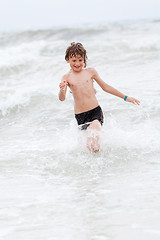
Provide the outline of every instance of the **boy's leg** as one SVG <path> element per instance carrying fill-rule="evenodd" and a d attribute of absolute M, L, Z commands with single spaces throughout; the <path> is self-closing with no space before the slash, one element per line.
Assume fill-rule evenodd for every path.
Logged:
<path fill-rule="evenodd" d="M 87 131 L 87 148 L 92 152 L 99 152 L 100 148 L 99 139 L 99 133 L 101 129 L 101 125 L 99 121 L 97 120 L 95 120 L 88 126 Z"/>

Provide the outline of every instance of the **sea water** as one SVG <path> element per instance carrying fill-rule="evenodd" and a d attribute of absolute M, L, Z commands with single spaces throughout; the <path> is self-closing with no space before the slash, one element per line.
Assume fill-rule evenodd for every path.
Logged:
<path fill-rule="evenodd" d="M 108 23 L 64 28 L 42 29 L 14 32 L 0 32 L 0 38 L 0 240 L 7 240 L 129 240 L 160 240 L 160 234 L 160 20 L 143 21 Z M 105 92 L 95 83 L 96 95 L 104 114 L 104 123 L 101 135 L 101 151 L 97 153 L 90 153 L 86 147 L 86 133 L 77 129 L 73 107 L 74 103 L 72 94 L 68 91 L 66 101 L 60 102 L 58 98 L 59 84 L 63 75 L 70 69 L 64 58 L 66 47 L 73 41 L 83 43 L 88 55 L 88 67 L 94 67 L 105 82 L 127 95 L 135 97 L 141 101 L 140 107 L 134 105 Z"/>

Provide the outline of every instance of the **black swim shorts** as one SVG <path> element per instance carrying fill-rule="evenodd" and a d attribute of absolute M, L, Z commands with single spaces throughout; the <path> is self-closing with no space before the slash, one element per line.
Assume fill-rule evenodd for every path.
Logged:
<path fill-rule="evenodd" d="M 83 130 L 87 129 L 87 128 L 91 123 L 92 121 L 97 120 L 101 123 L 102 126 L 103 122 L 103 114 L 102 110 L 100 106 L 99 106 L 95 108 L 86 112 L 83 112 L 79 114 L 75 114 L 75 117 L 77 121 L 78 125 L 80 125 L 80 129 Z"/>

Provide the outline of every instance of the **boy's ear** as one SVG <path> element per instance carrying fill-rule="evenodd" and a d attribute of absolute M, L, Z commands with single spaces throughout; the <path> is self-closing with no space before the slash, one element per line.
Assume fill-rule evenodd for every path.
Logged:
<path fill-rule="evenodd" d="M 69 62 L 69 60 L 68 56 L 65 60 L 67 61 L 68 64 Z"/>

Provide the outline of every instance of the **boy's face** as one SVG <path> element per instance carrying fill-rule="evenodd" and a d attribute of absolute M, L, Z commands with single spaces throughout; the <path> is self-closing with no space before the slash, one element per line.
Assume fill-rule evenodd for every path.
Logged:
<path fill-rule="evenodd" d="M 67 62 L 69 63 L 72 70 L 76 72 L 80 72 L 82 69 L 84 65 L 84 60 L 82 56 L 81 55 L 77 55 L 75 56 L 71 56 Z"/>

